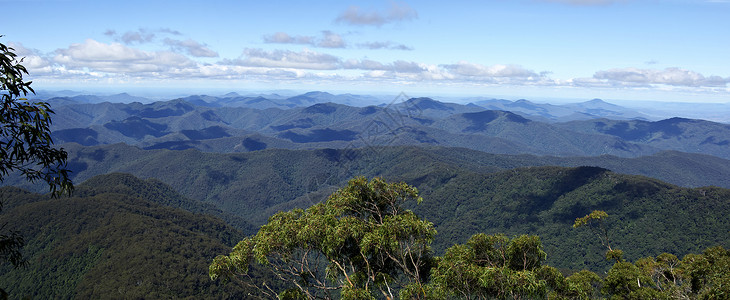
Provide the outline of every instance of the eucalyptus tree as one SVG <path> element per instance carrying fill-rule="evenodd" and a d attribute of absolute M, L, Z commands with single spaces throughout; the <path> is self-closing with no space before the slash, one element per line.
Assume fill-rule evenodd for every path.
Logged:
<path fill-rule="evenodd" d="M 424 298 L 425 286 L 433 261 L 430 245 L 436 232 L 431 223 L 420 219 L 411 211 L 403 208 L 402 204 L 410 201 L 421 202 L 417 189 L 404 183 L 388 183 L 378 177 L 370 180 L 359 176 L 349 181 L 347 186 L 333 193 L 325 202 L 314 205 L 306 210 L 300 209 L 275 214 L 254 236 L 248 237 L 237 244 L 229 255 L 216 257 L 210 266 L 209 273 L 212 279 L 234 279 L 256 286 L 266 297 L 320 299 L 370 299 L 381 298 L 394 299 L 400 291 L 405 291 L 415 298 Z M 259 264 L 272 271 L 278 280 L 288 285 L 289 289 L 277 290 L 274 283 L 252 278 L 249 272 L 251 264 Z"/>

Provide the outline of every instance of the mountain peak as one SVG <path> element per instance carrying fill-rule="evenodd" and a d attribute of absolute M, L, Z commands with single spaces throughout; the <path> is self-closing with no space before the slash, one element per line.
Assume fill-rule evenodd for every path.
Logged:
<path fill-rule="evenodd" d="M 315 97 L 328 96 L 333 96 L 333 95 L 327 92 L 319 91 L 311 91 L 301 95 L 304 96 Z"/>
<path fill-rule="evenodd" d="M 579 105 L 585 105 L 594 106 L 599 107 L 597 106 L 604 107 L 616 107 L 618 106 L 607 102 L 603 100 L 598 98 L 595 98 L 581 103 L 576 103 Z"/>
<path fill-rule="evenodd" d="M 480 112 L 468 113 L 461 114 L 461 117 L 468 120 L 472 122 L 476 125 L 481 128 L 485 124 L 490 123 L 498 119 L 502 118 L 506 121 L 525 124 L 531 121 L 523 117 L 508 111 L 492 110 L 485 110 Z"/>
<path fill-rule="evenodd" d="M 448 106 L 444 103 L 427 97 L 421 97 L 419 98 L 412 98 L 406 101 L 406 102 L 415 106 L 423 110 L 427 109 L 444 110 L 454 110 L 453 108 Z"/>
<path fill-rule="evenodd" d="M 338 106 L 337 104 L 329 102 L 325 103 L 320 103 L 312 105 L 308 107 L 304 108 L 303 112 L 305 113 L 314 114 L 330 114 L 336 111 Z"/>
<path fill-rule="evenodd" d="M 232 92 L 225 94 L 221 97 L 228 98 L 232 98 L 241 97 L 241 95 L 235 92 Z"/>

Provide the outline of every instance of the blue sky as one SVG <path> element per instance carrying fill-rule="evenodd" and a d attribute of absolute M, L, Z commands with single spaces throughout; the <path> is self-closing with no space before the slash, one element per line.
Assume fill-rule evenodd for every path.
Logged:
<path fill-rule="evenodd" d="M 730 102 L 730 1 L 674 0 L 519 0 L 442 1 L 159 1 L 0 0 L 5 12 L 0 27 L 1 42 L 12 46 L 25 60 L 36 89 L 75 89 L 117 92 L 163 88 L 194 92 L 208 90 L 233 91 L 289 89 L 363 93 L 404 93 L 415 95 L 491 96 L 537 98 L 590 98 L 701 102 Z"/>

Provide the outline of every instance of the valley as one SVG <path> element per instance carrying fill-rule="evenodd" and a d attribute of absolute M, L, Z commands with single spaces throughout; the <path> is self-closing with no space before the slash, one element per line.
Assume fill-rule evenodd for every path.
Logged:
<path fill-rule="evenodd" d="M 1 279 L 12 284 L 11 295 L 92 297 L 117 293 L 121 297 L 151 296 L 158 297 L 237 297 L 253 291 L 250 286 L 209 281 L 205 269 L 215 255 L 224 254 L 243 237 L 255 234 L 275 213 L 306 208 L 321 202 L 355 176 L 380 177 L 391 182 L 401 181 L 417 188 L 424 202 L 405 207 L 431 223 L 438 233 L 432 249 L 437 256 L 476 233 L 541 236 L 548 263 L 568 274 L 583 269 L 605 271 L 612 265 L 601 257 L 600 245 L 589 232 L 573 230 L 572 221 L 596 209 L 608 212 L 616 246 L 624 250 L 628 261 L 665 252 L 681 256 L 718 245 L 726 247 L 730 192 L 730 125 L 702 120 L 676 118 L 652 121 L 637 112 L 597 100 L 574 105 L 538 109 L 529 102 L 482 101 L 465 105 L 420 98 L 363 106 L 352 105 L 378 99 L 365 96 L 309 93 L 294 97 L 194 96 L 159 102 L 108 102 L 86 96 L 48 99 L 55 109 L 52 137 L 68 154 L 67 167 L 77 188 L 70 198 L 53 199 L 43 194 L 48 187 L 14 175 L 4 178 L 0 194 L 3 207 L 0 222 L 11 224 L 26 237 L 25 256 L 29 264 L 28 270 L 4 270 Z M 37 287 L 31 285 L 41 277 L 70 280 L 64 290 L 53 289 L 54 280 Z M 123 261 L 134 269 L 158 270 L 163 265 L 168 266 L 156 274 L 116 272 Z M 56 273 L 47 273 L 40 264 L 51 264 Z M 255 280 L 266 280 L 264 268 Z"/>

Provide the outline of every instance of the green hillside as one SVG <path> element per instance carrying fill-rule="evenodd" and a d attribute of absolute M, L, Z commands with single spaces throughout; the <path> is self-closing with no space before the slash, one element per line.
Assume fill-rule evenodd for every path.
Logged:
<path fill-rule="evenodd" d="M 381 176 L 389 180 L 403 180 L 424 190 L 434 189 L 450 178 L 465 172 L 484 174 L 526 166 L 598 166 L 620 173 L 648 176 L 685 187 L 714 186 L 730 188 L 730 161 L 705 155 L 676 152 L 664 152 L 640 158 L 619 158 L 610 156 L 590 157 L 559 157 L 524 155 L 498 155 L 460 148 L 407 146 L 349 149 L 288 150 L 274 149 L 244 153 L 208 153 L 190 149 L 182 151 L 160 150 L 145 150 L 123 144 L 89 147 L 68 143 L 69 163 L 75 182 L 82 182 L 96 175 L 118 172 L 128 173 L 141 178 L 154 178 L 189 198 L 209 204 L 208 208 L 192 210 L 216 215 L 247 232 L 255 229 L 245 223 L 257 226 L 263 224 L 269 216 L 279 211 L 298 207 L 303 208 L 320 201 L 328 194 L 354 176 Z M 3 184 L 15 185 L 34 191 L 44 191 L 45 187 L 31 185 L 17 178 L 8 177 Z M 439 181 L 428 182 L 428 177 L 447 176 Z M 219 209 L 227 213 L 217 213 L 209 209 Z M 239 220 L 233 220 L 231 215 L 238 216 Z"/>
<path fill-rule="evenodd" d="M 508 235 L 531 234 L 539 235 L 543 241 L 550 264 L 560 268 L 602 270 L 610 265 L 602 259 L 603 252 L 598 240 L 590 232 L 572 230 L 574 220 L 596 210 L 606 211 L 611 217 L 608 221 L 614 246 L 625 251 L 627 259 L 631 260 L 664 252 L 682 256 L 688 253 L 697 253 L 708 247 L 716 245 L 729 246 L 730 236 L 728 229 L 730 222 L 730 190 L 710 187 L 690 189 L 680 187 L 645 177 L 619 174 L 597 167 L 564 168 L 560 167 L 521 168 L 489 174 L 460 174 L 450 179 L 439 188 L 422 192 L 423 204 L 412 207 L 416 213 L 434 223 L 439 233 L 433 247 L 439 252 L 456 243 L 463 243 L 474 233 L 504 233 Z"/>
<path fill-rule="evenodd" d="M 0 200 L 5 204 L 0 219 L 0 223 L 7 224 L 6 230 L 19 230 L 27 242 L 22 251 L 28 266 L 13 270 L 8 264 L 0 270 L 0 281 L 12 300 L 27 296 L 36 299 L 105 298 L 136 299 L 147 298 L 244 298 L 246 290 L 235 284 L 223 285 L 209 280 L 207 273 L 208 262 L 218 253 L 228 251 L 243 235 L 219 219 L 206 215 L 192 213 L 162 205 L 181 200 L 193 206 L 192 202 L 153 181 L 144 181 L 127 176 L 113 175 L 98 177 L 78 186 L 75 195 L 70 198 L 53 199 L 11 187 L 0 188 Z"/>

